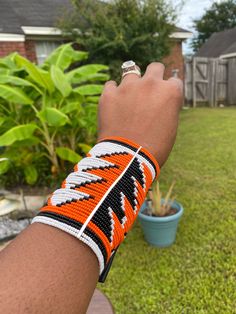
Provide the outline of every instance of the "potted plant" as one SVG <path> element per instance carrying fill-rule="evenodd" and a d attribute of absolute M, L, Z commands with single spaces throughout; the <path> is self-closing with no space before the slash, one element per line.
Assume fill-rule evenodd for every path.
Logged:
<path fill-rule="evenodd" d="M 152 189 L 149 191 L 147 199 L 142 206 L 138 216 L 142 228 L 144 233 L 145 238 L 149 244 L 159 247 L 165 247 L 169 246 L 173 244 L 175 240 L 178 224 L 179 221 L 183 213 L 183 209 L 182 205 L 174 200 L 171 196 L 174 185 L 174 182 L 167 193 L 165 198 L 162 198 L 159 186 L 159 182 L 155 181 L 153 184 Z"/>

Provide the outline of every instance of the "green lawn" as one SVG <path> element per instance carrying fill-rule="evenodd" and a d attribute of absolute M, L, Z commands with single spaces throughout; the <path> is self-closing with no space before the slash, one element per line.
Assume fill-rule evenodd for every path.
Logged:
<path fill-rule="evenodd" d="M 162 171 L 160 179 L 161 187 L 165 191 L 172 181 L 176 181 L 175 192 L 178 201 L 183 204 L 185 211 L 179 226 L 176 243 L 172 247 L 165 249 L 152 248 L 145 243 L 141 229 L 137 222 L 125 241 L 120 247 L 113 264 L 112 268 L 105 284 L 99 286 L 109 297 L 114 306 L 117 314 L 152 314 L 181 314 L 185 313 L 192 314 L 229 314 L 236 313 L 236 108 L 215 109 L 203 108 L 182 111 L 177 141 L 172 154 Z"/>

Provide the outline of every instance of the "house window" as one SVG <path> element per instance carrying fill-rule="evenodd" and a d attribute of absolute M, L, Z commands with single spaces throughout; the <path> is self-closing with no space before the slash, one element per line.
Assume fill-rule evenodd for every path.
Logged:
<path fill-rule="evenodd" d="M 38 64 L 42 64 L 46 58 L 50 55 L 52 51 L 56 49 L 61 43 L 58 41 L 37 41 L 36 44 L 36 52 L 37 60 Z"/>

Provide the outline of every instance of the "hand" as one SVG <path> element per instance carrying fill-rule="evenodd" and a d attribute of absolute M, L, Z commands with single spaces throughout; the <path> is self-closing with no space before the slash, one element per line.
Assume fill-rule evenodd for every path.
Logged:
<path fill-rule="evenodd" d="M 99 117 L 98 140 L 110 136 L 120 136 L 134 141 L 150 151 L 156 158 L 160 166 L 164 164 L 170 153 L 175 141 L 177 130 L 179 113 L 183 100 L 183 85 L 181 79 L 171 78 L 168 80 L 163 80 L 164 72 L 165 68 L 163 64 L 154 62 L 148 66 L 143 77 L 141 78 L 134 74 L 127 74 L 118 87 L 115 81 L 108 81 L 105 85 L 99 104 Z"/>

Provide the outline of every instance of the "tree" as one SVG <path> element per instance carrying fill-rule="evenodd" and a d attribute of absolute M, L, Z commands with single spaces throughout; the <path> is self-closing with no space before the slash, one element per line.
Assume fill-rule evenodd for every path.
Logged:
<path fill-rule="evenodd" d="M 236 25 L 236 0 L 227 0 L 220 3 L 213 3 L 212 5 L 200 19 L 194 21 L 194 27 L 197 32 L 197 36 L 193 39 L 192 44 L 194 51 L 197 51 L 207 40 L 213 33 L 218 32 L 235 27 Z"/>
<path fill-rule="evenodd" d="M 169 36 L 174 28 L 175 15 L 174 10 L 165 0 L 115 0 L 108 2 L 104 2 L 92 0 L 77 0 L 73 2 L 75 6 L 75 10 L 73 15 L 69 17 L 65 16 L 62 23 L 59 24 L 66 34 L 73 36 L 75 40 L 89 52 L 89 62 L 106 64 L 110 66 L 111 77 L 117 79 L 120 77 L 120 66 L 123 61 L 133 59 L 137 64 L 143 68 L 152 61 L 156 60 L 160 60 L 169 53 L 170 47 L 170 41 Z"/>

